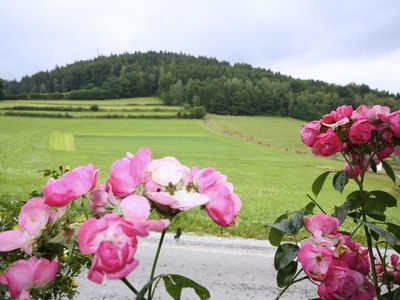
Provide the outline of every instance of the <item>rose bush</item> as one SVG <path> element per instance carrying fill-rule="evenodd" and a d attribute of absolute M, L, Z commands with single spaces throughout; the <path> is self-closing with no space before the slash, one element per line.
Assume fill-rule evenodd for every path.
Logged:
<path fill-rule="evenodd" d="M 350 106 L 342 106 L 317 120 L 302 125 L 300 134 L 303 143 L 309 147 L 315 155 L 324 156 L 341 155 L 344 161 L 343 170 L 325 172 L 318 177 L 311 186 L 314 197 L 307 195 L 310 200 L 306 207 L 294 212 L 281 215 L 274 224 L 270 225 L 269 240 L 273 245 L 278 246 L 274 263 L 277 272 L 277 285 L 282 288 L 277 299 L 293 284 L 303 280 L 309 280 L 318 286 L 316 291 L 320 299 L 383 299 L 400 299 L 400 271 L 399 255 L 393 254 L 389 257 L 389 247 L 400 254 L 400 225 L 388 221 L 385 213 L 387 209 L 397 206 L 397 198 L 385 191 L 378 190 L 366 191 L 364 183 L 365 177 L 370 171 L 377 172 L 377 165 L 381 164 L 389 178 L 395 183 L 396 175 L 390 164 L 385 160 L 395 153 L 398 157 L 400 150 L 400 111 L 393 112 L 387 107 L 376 105 L 372 107 L 361 105 L 355 110 Z M 350 193 L 343 204 L 335 206 L 331 215 L 316 200 L 330 172 L 335 174 L 333 178 L 333 187 L 341 193 L 351 178 L 359 188 Z M 350 233 L 340 230 L 340 226 L 350 217 L 356 226 Z M 363 228 L 366 247 L 354 241 L 352 236 Z M 294 242 L 281 242 L 285 235 Z M 317 214 L 313 212 L 316 207 L 322 212 Z"/>
<path fill-rule="evenodd" d="M 77 290 L 73 278 L 80 274 L 85 266 L 89 267 L 88 279 L 101 285 L 105 277 L 109 280 L 121 280 L 136 295 L 137 299 L 153 299 L 155 286 L 162 279 L 168 287 L 167 292 L 176 299 L 176 295 L 184 288 L 193 288 L 200 299 L 209 299 L 210 295 L 207 289 L 192 280 L 176 274 L 167 274 L 155 275 L 156 267 L 165 234 L 170 224 L 177 215 L 196 207 L 203 209 L 217 225 L 224 227 L 234 225 L 237 220 L 241 205 L 240 199 L 234 192 L 233 186 L 227 181 L 227 177 L 212 168 L 199 169 L 195 166 L 191 169 L 180 163 L 175 157 L 168 157 L 152 160 L 150 149 L 141 148 L 135 155 L 129 153 L 111 165 L 109 176 L 105 183 L 97 183 L 97 169 L 92 165 L 78 167 L 72 170 L 61 167 L 59 171 L 45 169 L 45 174 L 52 176 L 44 186 L 41 193 L 37 193 L 21 207 L 18 219 L 18 227 L 0 232 L 1 277 L 0 296 L 16 299 L 44 299 L 68 297 L 72 298 Z M 139 291 L 125 278 L 141 264 L 135 257 L 139 239 L 147 237 L 150 231 L 161 232 L 160 242 L 155 256 L 148 283 Z"/>

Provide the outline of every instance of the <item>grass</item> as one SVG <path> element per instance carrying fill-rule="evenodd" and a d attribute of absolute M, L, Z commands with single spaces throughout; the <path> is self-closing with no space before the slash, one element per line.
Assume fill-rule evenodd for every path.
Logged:
<path fill-rule="evenodd" d="M 0 193 L 3 199 L 19 198 L 24 200 L 32 190 L 39 190 L 46 180 L 36 170 L 56 168 L 60 164 L 78 165 L 92 163 L 100 169 L 99 182 L 103 182 L 107 177 L 110 164 L 115 160 L 125 155 L 127 151 L 134 152 L 141 146 L 151 147 L 155 158 L 168 155 L 177 157 L 181 162 L 191 166 L 195 165 L 202 167 L 212 166 L 226 174 L 235 187 L 236 193 L 241 197 L 243 206 L 238 224 L 228 229 L 222 229 L 212 223 L 202 210 L 193 210 L 179 216 L 174 227 L 181 227 L 185 231 L 223 235 L 231 235 L 247 237 L 266 238 L 267 231 L 265 224 L 272 223 L 276 217 L 286 211 L 292 212 L 302 207 L 308 202 L 306 194 L 310 193 L 312 181 L 321 173 L 327 170 L 340 170 L 343 162 L 331 159 L 317 158 L 309 154 L 307 150 L 299 141 L 298 133 L 301 122 L 286 118 L 264 117 L 236 117 L 211 115 L 205 121 L 193 120 L 147 120 L 55 119 L 0 116 Z M 319 201 L 330 213 L 334 205 L 339 205 L 344 201 L 345 195 L 355 188 L 354 184 L 349 184 L 343 194 L 333 191 L 331 184 L 327 183 L 321 193 Z M 369 189 L 383 189 L 393 193 L 395 186 L 382 174 L 371 174 L 366 184 Z M 399 216 L 400 209 L 391 209 L 389 215 L 392 220 Z"/>

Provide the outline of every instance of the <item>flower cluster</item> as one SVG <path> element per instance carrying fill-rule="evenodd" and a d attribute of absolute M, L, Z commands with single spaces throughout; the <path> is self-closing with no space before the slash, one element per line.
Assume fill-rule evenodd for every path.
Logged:
<path fill-rule="evenodd" d="M 391 113 L 389 108 L 385 106 L 376 105 L 372 107 L 361 105 L 355 110 L 350 106 L 343 105 L 339 107 L 334 111 L 329 114 L 325 115 L 319 120 L 313 121 L 303 125 L 301 129 L 301 136 L 303 143 L 311 147 L 314 154 L 322 156 L 331 156 L 339 152 L 343 152 L 348 162 L 343 168 L 351 179 L 359 176 L 371 166 L 371 160 L 376 166 L 381 161 L 394 153 L 399 153 L 400 137 L 400 111 L 396 111 Z"/>
<path fill-rule="evenodd" d="M 88 198 L 92 216 L 81 224 L 77 236 L 77 243 L 81 253 L 93 256 L 88 278 L 94 282 L 101 283 L 105 275 L 109 279 L 123 279 L 140 264 L 134 256 L 138 245 L 138 237 L 147 237 L 150 231 L 162 231 L 168 227 L 172 218 L 179 213 L 198 206 L 204 209 L 215 223 L 224 227 L 231 226 L 236 222 L 241 205 L 240 198 L 234 193 L 232 184 L 227 181 L 227 177 L 212 168 L 200 169 L 196 167 L 190 169 L 173 157 L 168 157 L 152 160 L 150 149 L 141 148 L 135 155 L 128 153 L 127 156 L 114 162 L 111 166 L 109 176 L 105 183 L 97 184 L 97 170 L 91 165 L 78 167 L 63 174 L 60 178 L 48 180 L 42 191 L 43 197 L 30 199 L 22 208 L 18 220 L 18 229 L 0 232 L 0 252 L 22 249 L 26 254 L 31 255 L 44 230 L 50 228 L 65 214 L 70 204 L 81 197 Z M 0 279 L 2 283 L 8 285 L 11 297 L 18 299 L 29 299 L 29 289 L 42 287 L 52 281 L 57 273 L 58 261 L 51 262 L 45 259 L 33 256 L 27 260 L 19 260 L 13 263 Z M 163 219 L 150 220 L 150 213 L 154 208 Z M 24 277 L 16 278 L 17 272 L 24 272 Z"/>
<path fill-rule="evenodd" d="M 378 259 L 376 259 L 375 263 L 375 267 L 378 278 L 380 282 L 385 282 L 389 281 L 390 283 L 400 285 L 400 259 L 399 255 L 393 253 L 390 257 L 390 263 L 385 262 L 385 266 L 383 266 L 383 263 Z M 385 272 L 385 267 L 386 269 L 386 275 Z"/>
<path fill-rule="evenodd" d="M 336 218 L 323 214 L 316 214 L 309 218 L 304 218 L 304 225 L 306 229 L 311 235 L 311 237 L 303 241 L 298 253 L 298 260 L 301 264 L 304 271 L 312 281 L 319 282 L 318 295 L 323 299 L 372 299 L 375 295 L 375 290 L 371 282 L 367 279 L 370 269 L 368 250 L 362 247 L 357 243 L 353 242 L 350 236 L 344 235 L 338 232 L 339 222 Z"/>

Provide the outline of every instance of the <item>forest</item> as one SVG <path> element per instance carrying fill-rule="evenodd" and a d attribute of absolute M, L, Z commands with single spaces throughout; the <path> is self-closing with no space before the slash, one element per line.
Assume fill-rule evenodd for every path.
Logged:
<path fill-rule="evenodd" d="M 342 104 L 357 106 L 361 104 L 384 104 L 395 110 L 400 109 L 400 95 L 374 89 L 365 84 L 358 85 L 351 83 L 344 86 L 317 80 L 302 80 L 267 69 L 253 67 L 248 64 L 240 63 L 232 64 L 228 62 L 202 56 L 197 57 L 181 53 L 159 52 L 150 51 L 145 53 L 139 52 L 97 57 L 93 59 L 79 61 L 61 67 L 57 66 L 52 70 L 39 72 L 30 76 L 25 76 L 18 80 L 0 80 L 0 98 L 7 99 L 106 99 L 149 96 L 159 96 L 166 104 L 177 105 L 204 106 L 209 113 L 236 115 L 267 115 L 286 116 L 306 120 L 315 119 Z"/>

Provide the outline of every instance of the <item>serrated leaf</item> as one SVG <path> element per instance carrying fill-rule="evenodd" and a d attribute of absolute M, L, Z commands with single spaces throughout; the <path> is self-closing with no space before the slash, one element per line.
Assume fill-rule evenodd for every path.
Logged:
<path fill-rule="evenodd" d="M 294 277 L 296 273 L 298 263 L 295 261 L 291 261 L 286 268 L 279 270 L 277 274 L 277 283 L 278 287 L 282 288 L 290 284 Z"/>
<path fill-rule="evenodd" d="M 362 223 L 369 228 L 374 232 L 385 239 L 389 244 L 393 246 L 396 245 L 396 244 L 398 240 L 393 234 L 382 229 L 378 227 L 374 224 L 367 222 L 363 221 Z M 374 238 L 377 240 L 375 237 Z"/>
<path fill-rule="evenodd" d="M 320 192 L 321 191 L 324 184 L 328 175 L 332 172 L 328 171 L 327 171 L 318 176 L 314 181 L 312 185 L 312 191 L 315 196 L 316 198 Z"/>
<path fill-rule="evenodd" d="M 287 267 L 291 261 L 297 257 L 297 254 L 299 250 L 299 247 L 295 244 L 289 243 L 285 243 L 280 245 L 275 254 L 274 259 L 274 266 L 277 271 Z"/>
<path fill-rule="evenodd" d="M 333 188 L 341 193 L 343 192 L 344 188 L 348 182 L 349 181 L 348 176 L 346 172 L 342 170 L 336 173 L 333 178 Z"/>
<path fill-rule="evenodd" d="M 393 169 L 390 165 L 390 164 L 383 160 L 384 161 L 381 161 L 383 167 L 386 173 L 391 180 L 395 183 L 396 183 L 396 177 Z"/>
<path fill-rule="evenodd" d="M 275 228 L 272 228 L 272 226 L 269 232 L 268 238 L 270 242 L 273 246 L 279 246 L 281 242 L 284 235 L 285 234 L 281 231 Z M 287 214 L 284 214 L 280 216 L 275 220 L 275 223 L 279 223 L 281 221 L 285 219 L 287 219 Z"/>

